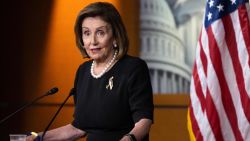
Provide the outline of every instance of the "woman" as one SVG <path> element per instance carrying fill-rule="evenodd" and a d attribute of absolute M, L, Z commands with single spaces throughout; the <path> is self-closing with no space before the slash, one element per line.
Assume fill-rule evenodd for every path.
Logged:
<path fill-rule="evenodd" d="M 79 12 L 75 25 L 75 32 L 77 45 L 83 55 L 92 59 L 84 63 L 79 67 L 76 75 L 74 87 L 76 91 L 74 95 L 75 106 L 74 119 L 72 123 L 65 126 L 48 131 L 44 137 L 44 141 L 61 140 L 75 140 L 82 137 L 87 136 L 87 141 L 149 141 L 148 135 L 153 119 L 152 87 L 150 81 L 148 68 L 145 62 L 138 58 L 127 55 L 128 47 L 128 39 L 124 25 L 118 12 L 112 4 L 103 2 L 97 2 L 89 5 Z M 35 138 L 30 135 L 29 140 Z M 39 137 L 43 134 L 39 132 Z"/>

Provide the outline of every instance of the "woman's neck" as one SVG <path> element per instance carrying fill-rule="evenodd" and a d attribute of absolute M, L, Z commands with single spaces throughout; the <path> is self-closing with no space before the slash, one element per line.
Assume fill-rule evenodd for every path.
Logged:
<path fill-rule="evenodd" d="M 91 73 L 94 78 L 98 78 L 100 77 L 112 67 L 116 62 L 117 51 L 114 51 L 113 55 L 110 58 L 110 56 L 105 59 L 104 61 L 100 61 L 98 62 L 95 60 L 93 60 L 93 62 L 91 66 Z"/>
<path fill-rule="evenodd" d="M 111 53 L 106 57 L 102 59 L 93 60 L 95 61 L 95 65 L 97 65 L 94 67 L 98 68 L 102 68 L 106 66 L 112 59 L 114 55 L 114 51 L 111 52 L 113 53 Z"/>

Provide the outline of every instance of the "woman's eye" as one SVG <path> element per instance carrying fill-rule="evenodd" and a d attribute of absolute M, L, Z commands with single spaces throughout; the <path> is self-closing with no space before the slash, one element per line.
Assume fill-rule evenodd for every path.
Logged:
<path fill-rule="evenodd" d="M 86 31 L 84 31 L 83 34 L 83 36 L 89 36 L 90 34 L 90 32 Z"/>
<path fill-rule="evenodd" d="M 105 34 L 105 32 L 101 30 L 100 30 L 98 31 L 97 32 L 97 36 L 104 36 Z"/>

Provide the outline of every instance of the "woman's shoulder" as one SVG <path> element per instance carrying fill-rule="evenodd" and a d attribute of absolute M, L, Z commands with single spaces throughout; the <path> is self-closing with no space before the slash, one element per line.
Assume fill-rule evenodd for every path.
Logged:
<path fill-rule="evenodd" d="M 128 55 L 124 56 L 122 63 L 123 61 L 124 63 L 125 64 L 131 66 L 146 65 L 146 62 L 140 58 L 138 57 Z"/>
<path fill-rule="evenodd" d="M 146 62 L 142 59 L 138 57 L 127 55 L 126 55 L 122 58 L 121 62 L 122 62 L 124 66 L 127 66 L 131 68 L 132 66 L 132 68 L 135 67 L 143 66 L 147 66 Z"/>
<path fill-rule="evenodd" d="M 89 69 L 92 63 L 92 60 L 87 60 L 89 61 L 86 61 L 79 65 L 78 70 L 82 70 Z"/>

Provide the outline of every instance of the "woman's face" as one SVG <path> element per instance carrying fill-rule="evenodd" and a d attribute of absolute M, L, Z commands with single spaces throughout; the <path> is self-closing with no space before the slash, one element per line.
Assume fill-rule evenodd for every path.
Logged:
<path fill-rule="evenodd" d="M 101 18 L 97 16 L 98 17 L 88 17 L 83 20 L 82 25 L 82 38 L 84 45 L 84 47 L 89 57 L 97 61 L 102 62 L 107 60 L 108 59 L 112 58 L 113 54 L 113 40 L 114 42 L 111 25 L 109 24 L 101 19 Z"/>

